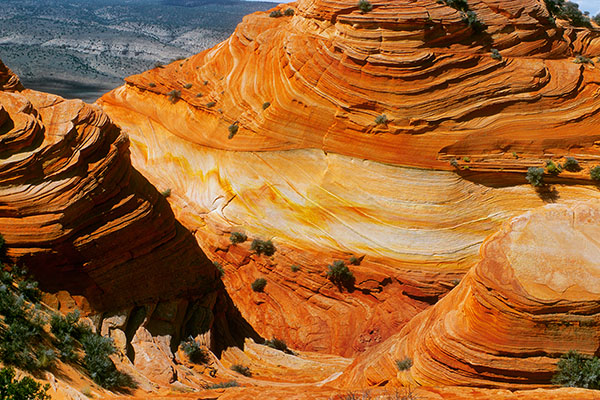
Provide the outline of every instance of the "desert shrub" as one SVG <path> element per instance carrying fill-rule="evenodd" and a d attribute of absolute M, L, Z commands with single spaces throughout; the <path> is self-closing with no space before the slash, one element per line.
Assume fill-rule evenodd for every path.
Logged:
<path fill-rule="evenodd" d="M 167 93 L 168 99 L 170 102 L 174 104 L 175 103 L 181 98 L 181 91 L 176 90 L 172 90 Z"/>
<path fill-rule="evenodd" d="M 228 139 L 232 139 L 238 131 L 239 130 L 239 126 L 238 125 L 234 123 L 229 126 L 228 129 L 229 132 Z"/>
<path fill-rule="evenodd" d="M 230 380 L 230 381 L 223 382 L 215 384 L 210 384 L 205 387 L 205 388 L 209 390 L 212 389 L 229 388 L 234 387 L 238 387 L 240 386 L 238 382 L 234 380 Z"/>
<path fill-rule="evenodd" d="M 269 102 L 264 102 L 262 105 L 262 109 L 265 110 L 269 107 L 270 107 L 271 103 Z"/>
<path fill-rule="evenodd" d="M 553 175 L 557 175 L 561 173 L 563 171 L 562 170 L 561 166 L 555 163 L 551 160 L 547 160 L 549 161 L 546 161 L 546 168 L 547 172 Z"/>
<path fill-rule="evenodd" d="M 477 14 L 473 11 L 467 11 L 462 14 L 462 20 L 476 32 L 480 32 L 484 30 L 485 29 L 485 25 L 478 19 Z"/>
<path fill-rule="evenodd" d="M 185 84 L 182 86 L 186 89 L 188 89 L 192 88 L 193 85 L 190 83 L 186 83 L 188 84 Z"/>
<path fill-rule="evenodd" d="M 568 20 L 575 26 L 579 26 L 592 27 L 589 18 L 580 11 L 579 7 L 576 3 L 568 1 L 562 0 L 545 0 L 546 7 L 551 14 L 557 17 Z"/>
<path fill-rule="evenodd" d="M 252 290 L 255 292 L 263 292 L 265 287 L 266 287 L 267 282 L 265 278 L 257 278 L 251 285 Z"/>
<path fill-rule="evenodd" d="M 234 244 L 242 243 L 246 241 L 247 239 L 247 235 L 241 232 L 232 232 L 230 236 L 230 242 Z"/>
<path fill-rule="evenodd" d="M 409 370 L 412 366 L 413 364 L 412 359 L 408 358 L 404 358 L 404 359 L 395 361 L 396 366 L 399 371 L 404 371 Z"/>
<path fill-rule="evenodd" d="M 360 265 L 361 260 L 355 256 L 353 254 L 349 259 L 349 264 L 354 265 Z"/>
<path fill-rule="evenodd" d="M 2 368 L 0 371 L 0 399 L 13 400 L 49 400 L 52 398 L 46 393 L 50 388 L 49 383 L 43 386 L 29 377 L 25 377 L 20 380 L 15 380 L 15 371 L 11 368 Z"/>
<path fill-rule="evenodd" d="M 199 98 L 203 96 L 203 93 L 200 93 L 200 92 L 196 94 L 196 97 Z"/>
<path fill-rule="evenodd" d="M 41 291 L 38 288 L 38 282 L 29 280 L 21 280 L 18 284 L 18 288 L 20 293 L 22 294 L 25 299 L 35 304 L 39 303 L 41 299 L 42 295 Z"/>
<path fill-rule="evenodd" d="M 79 321 L 80 314 L 78 310 L 75 311 L 64 316 L 55 313 L 50 319 L 51 331 L 57 341 L 56 346 L 60 352 L 60 358 L 67 361 L 73 361 L 77 359 L 77 356 L 75 352 L 77 345 L 77 341 L 81 340 L 86 335 L 92 334 L 90 328 L 86 326 Z"/>
<path fill-rule="evenodd" d="M 213 264 L 219 272 L 221 277 L 222 276 L 225 274 L 225 271 L 221 264 L 217 261 L 213 261 Z"/>
<path fill-rule="evenodd" d="M 563 169 L 564 169 L 571 172 L 576 172 L 581 170 L 581 167 L 576 159 L 572 157 L 566 157 L 566 158 L 563 164 Z"/>
<path fill-rule="evenodd" d="M 600 13 L 598 14 L 591 19 L 597 24 L 600 25 Z"/>
<path fill-rule="evenodd" d="M 215 106 L 216 104 L 216 102 L 212 101 L 210 103 L 209 101 L 206 105 L 207 108 L 211 108 Z"/>
<path fill-rule="evenodd" d="M 251 377 L 252 375 L 251 371 L 250 371 L 249 367 L 239 364 L 235 364 L 231 366 L 230 369 L 243 375 L 247 377 Z"/>
<path fill-rule="evenodd" d="M 470 157 L 466 156 L 465 155 L 462 159 L 463 161 L 469 163 L 471 161 Z"/>
<path fill-rule="evenodd" d="M 147 85 L 152 88 L 156 87 L 156 84 L 152 82 L 151 82 Z"/>
<path fill-rule="evenodd" d="M 271 339 L 265 340 L 264 345 L 269 347 L 283 352 L 287 354 L 296 355 L 293 351 L 289 349 L 285 341 L 284 340 L 274 337 Z"/>
<path fill-rule="evenodd" d="M 182 349 L 188 357 L 191 362 L 197 364 L 205 364 L 209 362 L 210 358 L 208 351 L 203 348 L 200 344 L 191 337 L 190 337 L 181 344 Z"/>
<path fill-rule="evenodd" d="M 468 11 L 469 7 L 467 1 L 465 0 L 444 0 L 444 3 L 448 6 L 457 10 L 462 11 Z"/>
<path fill-rule="evenodd" d="M 171 189 L 169 188 L 166 189 L 160 192 L 161 195 L 166 198 L 170 197 L 171 193 Z"/>
<path fill-rule="evenodd" d="M 336 260 L 330 265 L 328 267 L 327 277 L 333 282 L 337 284 L 342 284 L 350 282 L 354 278 L 353 274 L 345 264 L 342 260 Z"/>
<path fill-rule="evenodd" d="M 529 167 L 527 171 L 526 178 L 526 179 L 531 185 L 535 187 L 542 186 L 543 184 L 543 179 L 544 169 L 539 167 Z"/>
<path fill-rule="evenodd" d="M 593 62 L 590 58 L 580 55 L 578 55 L 574 58 L 573 62 L 577 64 L 594 64 Z"/>
<path fill-rule="evenodd" d="M 512 156 L 516 159 L 520 158 L 519 157 L 517 153 L 516 152 L 512 152 Z"/>
<path fill-rule="evenodd" d="M 459 166 L 458 161 L 454 158 L 453 157 L 450 161 L 450 165 L 455 168 L 458 168 Z"/>
<path fill-rule="evenodd" d="M 358 5 L 358 7 L 361 12 L 362 13 L 366 13 L 372 10 L 373 8 L 372 4 L 367 0 L 359 0 Z"/>
<path fill-rule="evenodd" d="M 273 10 L 269 15 L 269 17 L 274 18 L 278 18 L 283 16 L 282 12 L 279 10 Z"/>
<path fill-rule="evenodd" d="M 250 249 L 255 252 L 259 255 L 263 254 L 267 256 L 272 256 L 276 251 L 276 249 L 271 240 L 264 241 L 260 239 L 254 239 L 251 245 Z"/>
<path fill-rule="evenodd" d="M 552 382 L 561 386 L 586 388 L 591 389 L 600 389 L 600 360 L 596 357 L 588 357 L 580 354 L 576 351 L 570 351 L 561 357 L 557 364 L 557 373 L 552 377 Z"/>
<path fill-rule="evenodd" d="M 292 272 L 298 272 L 300 270 L 300 266 L 298 265 L 291 265 L 290 268 Z"/>
<path fill-rule="evenodd" d="M 491 49 L 491 55 L 492 59 L 500 61 L 502 60 L 502 57 L 500 53 L 497 49 Z"/>
<path fill-rule="evenodd" d="M 129 375 L 119 372 L 112 361 L 109 356 L 116 352 L 112 339 L 94 334 L 90 334 L 83 337 L 81 342 L 85 351 L 84 365 L 93 380 L 100 385 L 105 388 L 136 387 L 135 383 Z"/>
<path fill-rule="evenodd" d="M 388 123 L 388 120 L 386 115 L 384 114 L 380 114 L 382 115 L 377 116 L 374 121 L 376 125 L 384 125 Z"/>
<path fill-rule="evenodd" d="M 590 176 L 592 180 L 599 181 L 600 181 L 600 166 L 596 166 L 590 169 Z"/>
<path fill-rule="evenodd" d="M 285 16 L 293 16 L 294 14 L 294 10 L 291 8 L 289 8 L 285 10 L 284 13 Z"/>
<path fill-rule="evenodd" d="M 25 370 L 36 370 L 42 368 L 42 363 L 37 359 L 41 352 L 39 346 L 42 330 L 41 326 L 32 323 L 24 319 L 18 319 L 13 321 L 3 329 L 0 339 L 0 357 L 5 365 L 12 365 Z"/>

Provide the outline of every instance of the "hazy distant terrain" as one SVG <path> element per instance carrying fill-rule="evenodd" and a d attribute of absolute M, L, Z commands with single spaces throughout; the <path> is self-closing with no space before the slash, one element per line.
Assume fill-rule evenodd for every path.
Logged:
<path fill-rule="evenodd" d="M 27 87 L 92 101 L 108 90 L 121 84 L 123 77 L 149 69 L 157 62 L 167 62 L 175 58 L 188 56 L 208 48 L 225 39 L 231 34 L 244 15 L 260 10 L 272 8 L 275 3 L 220 0 L 189 0 L 185 1 L 169 0 L 3 0 L 0 16 L 0 58 L 19 75 Z"/>

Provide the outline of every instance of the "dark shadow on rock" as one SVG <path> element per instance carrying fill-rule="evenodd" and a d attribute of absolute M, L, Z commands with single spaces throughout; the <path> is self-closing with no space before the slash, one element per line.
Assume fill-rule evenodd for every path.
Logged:
<path fill-rule="evenodd" d="M 549 203 L 553 203 L 557 201 L 560 197 L 558 191 L 555 186 L 547 185 L 543 185 L 536 188 L 536 191 L 538 195 L 544 202 Z"/>

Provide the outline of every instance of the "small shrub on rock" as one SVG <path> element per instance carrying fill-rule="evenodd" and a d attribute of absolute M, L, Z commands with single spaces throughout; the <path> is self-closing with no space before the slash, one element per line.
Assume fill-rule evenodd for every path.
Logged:
<path fill-rule="evenodd" d="M 353 254 L 349 259 L 349 264 L 354 265 L 360 265 L 361 260 L 355 256 Z"/>
<path fill-rule="evenodd" d="M 373 8 L 372 4 L 369 1 L 365 0 L 359 0 L 358 5 L 358 7 L 361 12 L 361 13 L 365 13 L 370 12 Z"/>
<path fill-rule="evenodd" d="M 273 10 L 269 15 L 269 17 L 274 18 L 278 18 L 283 16 L 282 12 L 279 10 Z"/>
<path fill-rule="evenodd" d="M 98 335 L 92 334 L 83 337 L 81 341 L 85 350 L 84 365 L 93 380 L 100 385 L 105 388 L 136 387 L 135 383 L 129 375 L 119 372 L 112 361 L 109 356 L 116 352 L 112 339 Z"/>
<path fill-rule="evenodd" d="M 238 131 L 239 130 L 239 126 L 238 125 L 234 123 L 229 126 L 228 129 L 229 132 L 228 139 L 232 139 Z"/>
<path fill-rule="evenodd" d="M 539 167 L 529 167 L 526 175 L 526 179 L 533 187 L 538 187 L 543 185 L 543 179 L 544 169 Z"/>
<path fill-rule="evenodd" d="M 576 159 L 572 157 L 566 157 L 566 158 L 563 164 L 563 169 L 564 169 L 571 172 L 577 172 L 581 170 L 581 167 Z"/>
<path fill-rule="evenodd" d="M 405 359 L 395 361 L 397 369 L 400 371 L 404 371 L 408 370 L 412 367 L 413 363 L 411 359 L 409 358 L 403 358 Z"/>
<path fill-rule="evenodd" d="M 212 101 L 210 103 L 209 101 L 206 105 L 207 108 L 211 108 L 215 106 L 216 104 L 216 102 Z"/>
<path fill-rule="evenodd" d="M 350 282 L 354 278 L 353 274 L 345 264 L 342 260 L 336 260 L 330 265 L 328 267 L 327 277 L 333 282 L 337 284 L 344 284 Z"/>
<path fill-rule="evenodd" d="M 170 102 L 174 104 L 175 103 L 181 98 L 181 91 L 176 90 L 172 90 L 167 93 L 168 99 Z"/>
<path fill-rule="evenodd" d="M 549 174 L 556 175 L 560 174 L 562 171 L 562 170 L 561 166 L 555 163 L 551 160 L 548 160 L 546 163 L 546 169 Z"/>
<path fill-rule="evenodd" d="M 377 116 L 374 121 L 376 125 L 384 125 L 388 123 L 388 119 L 386 115 L 384 114 L 380 114 L 382 115 Z"/>
<path fill-rule="evenodd" d="M 251 285 L 252 290 L 255 292 L 263 292 L 265 287 L 266 287 L 267 282 L 265 278 L 257 278 Z"/>
<path fill-rule="evenodd" d="M 491 55 L 492 59 L 500 61 L 502 60 L 502 57 L 500 53 L 497 49 L 491 49 Z"/>
<path fill-rule="evenodd" d="M 594 166 L 590 171 L 590 175 L 591 179 L 596 181 L 600 181 L 600 166 Z"/>
<path fill-rule="evenodd" d="M 230 236 L 230 241 L 232 244 L 236 244 L 245 242 L 247 239 L 247 235 L 241 232 L 232 232 Z"/>
<path fill-rule="evenodd" d="M 239 364 L 235 364 L 231 366 L 230 369 L 243 375 L 247 377 L 251 377 L 252 375 L 251 371 L 250 371 L 249 367 Z"/>
<path fill-rule="evenodd" d="M 295 353 L 291 350 L 288 347 L 285 341 L 274 337 L 272 339 L 266 340 L 265 339 L 264 345 L 277 350 L 284 352 L 284 353 L 294 355 Z"/>
<path fill-rule="evenodd" d="M 270 107 L 271 103 L 269 102 L 264 102 L 262 105 L 262 109 L 265 110 L 269 107 Z"/>
<path fill-rule="evenodd" d="M 300 270 L 300 266 L 298 265 L 291 265 L 290 268 L 292 272 L 298 272 Z"/>
<path fill-rule="evenodd" d="M 240 386 L 238 382 L 234 380 L 213 384 L 208 384 L 205 388 L 209 390 L 212 389 L 229 388 L 234 387 L 238 387 Z"/>
<path fill-rule="evenodd" d="M 291 8 L 289 8 L 285 10 L 284 13 L 285 16 L 293 16 L 294 14 L 294 10 Z"/>
<path fill-rule="evenodd" d="M 224 276 L 225 272 L 225 271 L 222 265 L 217 261 L 213 261 L 213 264 L 219 272 L 220 274 L 220 276 Z"/>
<path fill-rule="evenodd" d="M 190 337 L 181 344 L 182 349 L 188 357 L 191 362 L 197 364 L 207 364 L 210 360 L 210 356 L 207 350 L 206 350 L 196 341 L 191 337 Z"/>
<path fill-rule="evenodd" d="M 188 84 L 185 84 L 182 86 L 186 89 L 188 89 L 192 88 L 193 85 L 190 83 L 186 83 Z"/>
<path fill-rule="evenodd" d="M 271 240 L 264 241 L 260 239 L 254 239 L 251 245 L 251 250 L 257 252 L 255 253 L 259 255 L 263 254 L 267 256 L 272 256 L 276 251 L 276 249 Z"/>

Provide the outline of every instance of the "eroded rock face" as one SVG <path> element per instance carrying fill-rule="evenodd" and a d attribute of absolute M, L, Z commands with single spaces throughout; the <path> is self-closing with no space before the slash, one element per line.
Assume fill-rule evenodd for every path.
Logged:
<path fill-rule="evenodd" d="M 340 380 L 349 385 L 375 385 L 390 381 L 428 386 L 463 385 L 506 387 L 513 388 L 548 384 L 556 369 L 557 358 L 572 349 L 590 355 L 598 354 L 600 339 L 600 247 L 599 202 L 547 206 L 512 219 L 501 230 L 486 241 L 481 249 L 482 259 L 444 299 L 412 320 L 403 330 L 380 346 L 360 356 Z M 409 357 L 414 363 L 408 371 L 398 372 L 394 362 Z"/>
<path fill-rule="evenodd" d="M 292 347 L 351 356 L 381 342 L 405 325 L 412 317 L 441 298 L 478 259 L 478 246 L 507 219 L 551 201 L 599 197 L 587 173 L 600 155 L 596 145 L 600 135 L 592 127 L 598 123 L 600 103 L 596 101 L 600 72 L 590 64 L 574 64 L 574 54 L 592 55 L 599 50 L 598 32 L 552 23 L 542 1 L 469 1 L 470 7 L 487 29 L 477 34 L 458 11 L 432 0 L 375 2 L 373 11 L 361 14 L 355 1 L 301 1 L 293 5 L 294 17 L 270 18 L 266 12 L 249 15 L 227 41 L 199 55 L 128 78 L 126 85 L 104 96 L 99 103 L 128 134 L 132 143 L 132 162 L 158 189 L 171 188 L 169 200 L 178 219 L 193 232 L 205 251 L 225 268 L 224 282 L 236 306 L 262 337 L 284 337 Z M 546 193 L 535 192 L 523 178 L 528 166 L 542 166 L 549 157 L 560 163 L 566 155 L 575 156 L 583 168 L 578 172 L 564 172 L 559 179 L 547 176 L 547 182 L 565 183 L 564 177 L 579 185 L 558 185 Z M 356 279 L 349 289 L 341 291 L 326 278 L 327 266 L 337 259 L 348 261 L 352 255 L 363 258 L 362 264 L 350 267 Z M 252 254 L 249 242 L 232 246 L 227 237 L 233 231 L 243 231 L 251 238 L 272 239 L 278 250 L 273 258 Z M 268 280 L 264 293 L 252 292 L 251 283 L 262 276 Z M 492 48 L 498 49 L 503 59 L 492 59 Z M 460 171 L 450 171 L 453 157 Z M 290 269 L 295 263 L 302 267 L 297 273 Z M 374 122 L 385 113 L 387 122 Z"/>
<path fill-rule="evenodd" d="M 68 101 L 56 96 L 22 89 L 17 79 L 0 64 L 0 83 L 4 89 L 0 95 L 0 231 L 6 240 L 9 257 L 28 266 L 47 291 L 67 290 L 73 295 L 84 295 L 96 311 L 166 298 L 194 294 L 199 295 L 216 290 L 217 272 L 197 245 L 190 233 L 176 221 L 167 202 L 131 165 L 127 138 L 99 108 L 76 100 Z"/>

